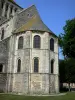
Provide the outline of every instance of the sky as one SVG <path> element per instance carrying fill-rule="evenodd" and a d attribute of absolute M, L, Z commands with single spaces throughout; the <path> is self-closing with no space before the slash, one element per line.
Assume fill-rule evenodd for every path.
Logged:
<path fill-rule="evenodd" d="M 36 7 L 41 17 L 41 18 L 46 25 L 47 25 L 50 30 L 52 30 L 58 37 L 59 34 L 65 32 L 63 31 L 63 27 L 66 23 L 65 24 L 66 20 L 67 20 L 71 19 L 75 17 L 75 0 L 13 0 L 22 7 L 25 8 L 27 8 L 34 4 Z M 62 59 L 63 59 L 63 57 L 61 53 L 60 54 L 59 58 Z"/>

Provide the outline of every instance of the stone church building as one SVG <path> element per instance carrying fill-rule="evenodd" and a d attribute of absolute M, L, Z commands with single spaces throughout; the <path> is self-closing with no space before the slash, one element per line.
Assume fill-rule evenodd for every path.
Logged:
<path fill-rule="evenodd" d="M 12 0 L 0 0 L 0 91 L 16 93 L 29 94 L 41 94 L 58 93 L 59 91 L 59 79 L 58 60 L 58 37 L 45 25 L 41 19 L 39 14 L 35 6 L 33 5 L 25 9 L 24 9 L 17 4 Z"/>

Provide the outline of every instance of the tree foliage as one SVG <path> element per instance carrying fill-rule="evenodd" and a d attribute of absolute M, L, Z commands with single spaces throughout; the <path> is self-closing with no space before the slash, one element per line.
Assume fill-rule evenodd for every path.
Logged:
<path fill-rule="evenodd" d="M 60 78 L 59 76 L 60 79 L 60 83 L 64 83 L 65 81 L 65 61 L 63 60 L 59 60 L 59 74 Z"/>
<path fill-rule="evenodd" d="M 71 20 L 67 20 L 66 23 L 67 24 L 63 27 L 64 33 L 63 35 L 62 32 L 59 36 L 59 44 L 62 49 L 63 53 L 64 56 L 70 58 L 75 58 L 75 18 Z"/>
<path fill-rule="evenodd" d="M 66 72 L 65 77 L 65 81 L 68 83 L 75 83 L 75 59 L 69 58 L 70 59 L 66 59 L 65 62 L 65 70 Z"/>
<path fill-rule="evenodd" d="M 67 82 L 65 83 L 69 83 L 73 82 L 71 83 L 75 82 L 75 59 L 71 58 L 67 58 L 69 59 L 61 60 L 59 64 L 59 68 L 60 80 L 62 83 Z"/>
<path fill-rule="evenodd" d="M 69 87 L 69 91 L 70 89 L 70 83 L 75 83 L 75 59 L 71 58 L 67 58 L 67 59 L 60 61 L 59 65 L 59 69 L 60 79 L 60 83 L 68 83 Z"/>

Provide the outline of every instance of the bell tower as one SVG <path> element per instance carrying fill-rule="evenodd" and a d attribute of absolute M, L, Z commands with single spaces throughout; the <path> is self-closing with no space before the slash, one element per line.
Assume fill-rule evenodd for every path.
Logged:
<path fill-rule="evenodd" d="M 23 9 L 17 4 L 16 3 L 14 0 L 0 0 L 0 24 L 5 20 L 10 18 L 10 17 L 15 15 L 15 13 L 21 11 Z"/>

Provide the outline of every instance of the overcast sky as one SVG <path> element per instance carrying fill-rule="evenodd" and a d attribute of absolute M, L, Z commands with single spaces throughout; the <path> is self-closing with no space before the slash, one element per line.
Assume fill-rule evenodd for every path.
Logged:
<path fill-rule="evenodd" d="M 75 17 L 75 0 L 14 0 L 15 2 L 21 6 L 21 7 L 26 8 L 34 4 L 35 4 L 36 7 L 44 23 L 57 35 L 58 35 L 63 32 L 63 26 L 65 25 L 65 21 L 69 19 L 71 19 Z M 62 58 L 61 54 L 60 57 L 61 58 Z"/>

